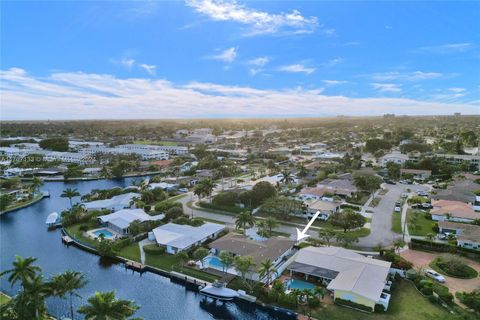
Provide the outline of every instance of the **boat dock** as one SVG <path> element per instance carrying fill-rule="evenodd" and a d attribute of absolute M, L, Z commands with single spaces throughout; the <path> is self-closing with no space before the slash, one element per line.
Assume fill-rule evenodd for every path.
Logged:
<path fill-rule="evenodd" d="M 171 278 L 174 278 L 185 281 L 187 283 L 193 284 L 195 285 L 199 285 L 203 287 L 209 285 L 211 285 L 211 283 L 200 279 L 189 276 L 173 271 L 171 271 L 170 274 Z"/>
<path fill-rule="evenodd" d="M 145 265 L 141 263 L 134 261 L 130 260 L 126 260 L 125 263 L 125 268 L 130 269 L 141 272 L 144 272 L 145 270 Z"/>
<path fill-rule="evenodd" d="M 73 239 L 69 236 L 68 235 L 64 235 L 63 237 L 62 235 L 62 241 L 68 245 L 74 243 Z"/>

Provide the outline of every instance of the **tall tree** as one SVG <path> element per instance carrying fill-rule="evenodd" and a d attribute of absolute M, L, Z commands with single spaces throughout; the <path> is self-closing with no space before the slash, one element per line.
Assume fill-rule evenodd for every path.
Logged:
<path fill-rule="evenodd" d="M 114 291 L 104 293 L 96 292 L 95 295 L 88 299 L 88 304 L 83 306 L 78 309 L 78 312 L 85 315 L 85 319 L 90 320 L 123 320 L 133 315 L 139 308 L 133 301 L 116 299 Z"/>
<path fill-rule="evenodd" d="M 267 217 L 264 221 L 267 228 L 268 228 L 269 232 L 269 236 L 272 236 L 272 232 L 274 228 L 276 228 L 279 224 L 277 220 L 273 217 Z"/>
<path fill-rule="evenodd" d="M 277 273 L 277 269 L 275 267 L 274 263 L 269 259 L 264 259 L 266 260 L 262 261 L 258 270 L 261 277 L 266 277 L 267 282 L 267 286 L 269 286 L 273 276 Z"/>
<path fill-rule="evenodd" d="M 251 281 L 247 278 L 249 273 L 251 272 L 255 265 L 252 256 L 236 256 L 234 260 L 235 267 L 236 269 L 240 274 L 244 284 L 248 287 L 250 291 L 253 290 L 253 289 L 255 282 Z"/>
<path fill-rule="evenodd" d="M 204 259 L 208 254 L 209 253 L 207 249 L 202 247 L 199 248 L 195 250 L 193 255 L 195 259 L 199 260 L 201 262 L 202 268 L 204 265 Z"/>
<path fill-rule="evenodd" d="M 8 274 L 10 274 L 8 280 L 12 286 L 18 281 L 22 282 L 22 287 L 26 281 L 30 279 L 33 279 L 37 272 L 41 272 L 41 268 L 32 264 L 38 259 L 30 257 L 24 259 L 20 256 L 16 254 L 15 260 L 13 263 L 13 268 L 2 272 L 0 275 L 1 276 Z"/>
<path fill-rule="evenodd" d="M 70 202 L 70 206 L 73 207 L 72 198 L 79 196 L 80 196 L 80 194 L 77 189 L 68 188 L 64 190 L 61 195 L 62 198 L 68 198 Z"/>
<path fill-rule="evenodd" d="M 221 251 L 219 255 L 220 260 L 222 264 L 222 268 L 223 268 L 225 274 L 227 273 L 228 269 L 234 262 L 234 258 L 233 254 L 227 251 Z"/>
<path fill-rule="evenodd" d="M 336 232 L 330 227 L 324 227 L 318 231 L 319 237 L 322 240 L 327 243 L 327 246 L 330 246 L 331 240 L 335 238 L 336 234 Z"/>
<path fill-rule="evenodd" d="M 290 183 L 294 182 L 294 178 L 292 174 L 289 170 L 283 170 L 281 174 L 282 174 L 282 177 L 280 181 L 286 185 L 290 184 Z"/>
<path fill-rule="evenodd" d="M 255 220 L 253 214 L 249 211 L 244 211 L 237 215 L 237 217 L 235 223 L 237 229 L 243 229 L 244 233 L 245 233 L 247 226 L 252 227 L 255 225 Z"/>
<path fill-rule="evenodd" d="M 341 211 L 337 212 L 331 215 L 330 220 L 331 224 L 339 227 L 343 228 L 344 232 L 351 229 L 362 227 L 366 221 L 365 217 L 349 208 L 346 208 Z"/>
<path fill-rule="evenodd" d="M 35 193 L 38 191 L 39 187 L 43 185 L 43 180 L 38 177 L 34 177 L 31 184 L 32 191 Z"/>
<path fill-rule="evenodd" d="M 55 287 L 60 288 L 61 296 L 67 294 L 69 295 L 70 311 L 70 319 L 74 320 L 73 297 L 80 297 L 76 290 L 83 288 L 87 284 L 87 280 L 85 278 L 84 274 L 74 271 L 69 270 L 61 274 L 57 275 L 52 278 L 52 283 L 55 284 Z"/>

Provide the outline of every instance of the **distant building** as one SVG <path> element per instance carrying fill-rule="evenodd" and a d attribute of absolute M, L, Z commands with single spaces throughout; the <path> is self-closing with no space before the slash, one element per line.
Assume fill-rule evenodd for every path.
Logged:
<path fill-rule="evenodd" d="M 450 222 L 446 221 L 440 221 L 438 224 L 439 229 L 439 233 L 451 233 L 456 235 L 457 243 L 458 246 L 467 248 L 471 249 L 480 250 L 480 226 L 475 225 L 471 224 Z"/>
<path fill-rule="evenodd" d="M 480 219 L 480 213 L 475 212 L 472 205 L 457 201 L 443 200 L 433 200 L 432 203 L 433 208 L 430 212 L 433 221 L 446 221 L 465 222 L 470 223 L 477 219 Z"/>
<path fill-rule="evenodd" d="M 401 152 L 397 151 L 393 151 L 393 152 L 386 154 L 379 159 L 379 165 L 382 167 L 386 167 L 388 162 L 394 162 L 392 163 L 403 165 L 407 160 L 408 162 L 409 158 L 406 154 L 402 154 Z"/>
<path fill-rule="evenodd" d="M 164 218 L 164 215 L 151 216 L 145 213 L 144 209 L 123 209 L 107 215 L 98 216 L 98 219 L 101 224 L 106 226 L 116 232 L 122 235 L 126 235 L 130 232 L 129 228 L 130 224 L 134 221 L 144 222 L 154 220 L 160 220 Z"/>
<path fill-rule="evenodd" d="M 92 202 L 86 202 L 82 204 L 87 211 L 103 210 L 107 210 L 116 211 L 123 209 L 130 208 L 134 199 L 140 197 L 140 193 L 134 193 L 130 193 L 120 194 L 109 199 L 90 201 Z"/>
<path fill-rule="evenodd" d="M 400 169 L 400 175 L 403 176 L 408 175 L 412 175 L 414 180 L 423 181 L 427 179 L 431 176 L 431 170 L 427 170 L 407 169 Z"/>

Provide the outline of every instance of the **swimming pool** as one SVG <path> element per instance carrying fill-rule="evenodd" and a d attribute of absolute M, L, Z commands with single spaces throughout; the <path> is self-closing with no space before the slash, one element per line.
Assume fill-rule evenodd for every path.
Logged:
<path fill-rule="evenodd" d="M 221 261 L 217 256 L 209 256 L 205 258 L 204 259 L 204 264 L 209 267 L 216 269 L 223 270 L 224 266 L 224 265 Z"/>
<path fill-rule="evenodd" d="M 315 289 L 315 285 L 314 284 L 299 280 L 295 279 L 289 279 L 285 284 L 287 290 L 296 289 L 302 290 L 306 289 L 313 290 Z"/>
<path fill-rule="evenodd" d="M 114 237 L 114 234 L 107 229 L 100 229 L 93 232 L 98 238 L 101 234 L 106 239 L 110 239 Z"/>

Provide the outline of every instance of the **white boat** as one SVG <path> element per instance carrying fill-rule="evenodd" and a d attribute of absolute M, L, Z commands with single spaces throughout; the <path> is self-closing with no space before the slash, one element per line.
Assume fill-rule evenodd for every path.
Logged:
<path fill-rule="evenodd" d="M 57 212 L 53 212 L 49 214 L 46 220 L 46 224 L 48 227 L 52 227 L 56 225 L 58 222 L 59 216 Z"/>
<path fill-rule="evenodd" d="M 200 294 L 210 297 L 214 299 L 229 301 L 239 296 L 239 294 L 234 290 L 225 287 L 225 283 L 216 281 L 212 285 L 208 285 L 200 290 Z"/>

